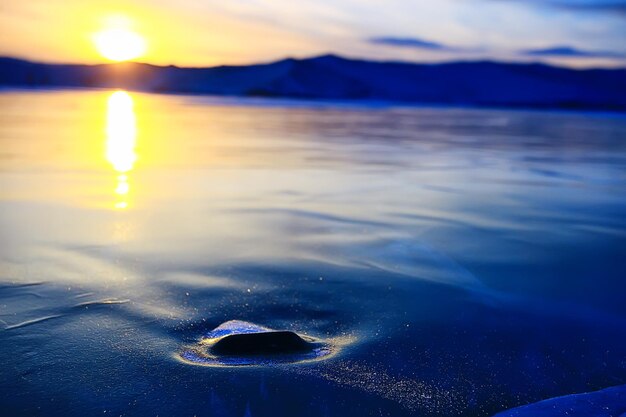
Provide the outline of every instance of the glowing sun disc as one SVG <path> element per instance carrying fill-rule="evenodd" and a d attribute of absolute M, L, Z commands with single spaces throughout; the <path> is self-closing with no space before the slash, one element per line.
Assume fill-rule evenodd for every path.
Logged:
<path fill-rule="evenodd" d="M 104 57 L 110 60 L 117 61 L 124 61 L 136 58 L 142 56 L 146 51 L 147 47 L 145 39 L 135 32 L 125 29 L 108 29 L 95 34 L 93 39 L 97 50 Z"/>

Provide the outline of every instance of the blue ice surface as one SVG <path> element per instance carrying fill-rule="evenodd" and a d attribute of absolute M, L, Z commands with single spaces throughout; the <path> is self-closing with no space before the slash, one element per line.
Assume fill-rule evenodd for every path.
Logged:
<path fill-rule="evenodd" d="M 512 409 L 498 414 L 494 417 L 622 417 L 626 416 L 626 385 L 622 385 L 593 392 L 567 395 L 542 401 Z"/>
<path fill-rule="evenodd" d="M 400 107 L 259 105 L 259 101 L 210 99 L 131 93 L 136 105 L 138 163 L 126 176 L 130 187 L 127 210 L 115 209 L 117 173 L 105 158 L 107 103 L 113 91 L 0 92 L 0 143 L 0 416 L 185 415 L 228 417 L 254 416 L 485 417 L 550 398 L 599 390 L 626 383 L 626 305 L 623 298 L 626 269 L 626 117 L 616 114 Z M 274 366 L 193 366 L 179 359 L 180 350 L 233 318 L 330 340 L 345 337 L 353 342 L 324 360 Z"/>

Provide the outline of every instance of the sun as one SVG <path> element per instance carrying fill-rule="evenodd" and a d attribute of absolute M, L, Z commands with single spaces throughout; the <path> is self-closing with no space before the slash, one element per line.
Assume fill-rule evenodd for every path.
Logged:
<path fill-rule="evenodd" d="M 110 28 L 99 32 L 93 36 L 93 41 L 98 52 L 105 58 L 114 61 L 125 61 L 137 58 L 145 54 L 147 47 L 146 40 L 139 34 L 127 28 Z"/>

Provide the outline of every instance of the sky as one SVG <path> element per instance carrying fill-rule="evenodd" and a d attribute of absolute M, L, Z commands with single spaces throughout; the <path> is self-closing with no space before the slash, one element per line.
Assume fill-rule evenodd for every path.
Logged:
<path fill-rule="evenodd" d="M 505 61 L 539 61 L 577 67 L 600 66 L 626 66 L 626 0 L 263 0 L 38 0 L 16 1 L 0 0 L 0 55 L 50 62 L 77 63 L 95 63 L 108 62 L 94 47 L 93 35 L 107 26 L 112 19 L 124 19 L 132 29 L 147 41 L 147 53 L 135 60 L 159 65 L 202 66 L 267 62 L 288 57 L 300 58 L 329 53 L 358 58 L 429 62 L 486 59 Z"/>

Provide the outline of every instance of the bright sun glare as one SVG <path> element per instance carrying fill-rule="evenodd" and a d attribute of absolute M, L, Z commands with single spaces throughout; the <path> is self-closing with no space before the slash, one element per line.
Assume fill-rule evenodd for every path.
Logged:
<path fill-rule="evenodd" d="M 130 193 L 130 188 L 129 177 L 137 158 L 135 151 L 137 131 L 133 99 L 127 92 L 121 91 L 116 91 L 109 96 L 107 104 L 106 135 L 106 157 L 116 172 L 117 180 L 115 190 L 118 200 L 115 204 L 115 209 L 126 209 L 129 205 L 127 197 Z"/>
<path fill-rule="evenodd" d="M 95 34 L 93 39 L 98 52 L 104 57 L 110 60 L 117 61 L 124 61 L 140 57 L 146 52 L 147 46 L 144 38 L 132 30 L 125 28 L 109 28 Z"/>

